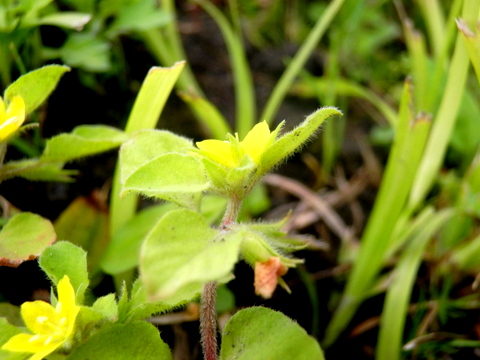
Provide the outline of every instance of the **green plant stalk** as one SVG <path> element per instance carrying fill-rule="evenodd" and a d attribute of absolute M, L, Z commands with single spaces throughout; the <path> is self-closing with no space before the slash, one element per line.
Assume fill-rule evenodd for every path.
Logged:
<path fill-rule="evenodd" d="M 256 115 L 255 94 L 251 72 L 247 61 L 241 36 L 241 33 L 235 31 L 229 23 L 225 16 L 209 1 L 201 1 L 197 0 L 197 3 L 201 5 L 204 9 L 215 21 L 219 27 L 223 35 L 230 56 L 234 80 L 235 90 L 236 118 L 236 129 L 241 139 L 250 131 L 254 124 Z"/>
<path fill-rule="evenodd" d="M 430 91 L 427 92 L 427 95 L 423 95 L 428 99 L 424 110 L 433 112 L 437 105 L 444 89 L 443 82 L 446 75 L 446 68 L 447 60 L 454 42 L 457 31 L 455 25 L 455 19 L 459 16 L 462 6 L 463 0 L 454 0 L 450 9 L 447 19 L 447 24 L 445 32 L 445 37 L 443 40 L 443 45 L 439 54 L 435 59 L 433 72 L 429 86 Z"/>
<path fill-rule="evenodd" d="M 323 154 L 322 169 L 324 179 L 329 179 L 338 152 L 341 145 L 337 142 L 338 137 L 335 131 L 339 129 L 337 122 L 327 122 L 324 127 L 322 135 Z M 338 80 L 339 72 L 339 63 L 338 61 L 339 47 L 338 37 L 332 40 L 333 42 L 329 52 L 328 60 L 327 73 L 330 90 L 323 94 L 324 105 L 335 106 L 336 104 L 337 94 L 334 86 L 330 86 Z"/>
<path fill-rule="evenodd" d="M 328 346 L 333 342 L 348 323 L 373 284 L 375 277 L 379 272 L 392 239 L 391 238 L 398 220 L 406 203 L 410 189 L 423 149 L 430 125 L 430 123 L 422 120 L 414 121 L 411 113 L 412 93 L 410 82 L 407 81 L 404 88 L 394 142 L 384 175 L 382 183 L 372 212 L 363 235 L 358 256 L 354 264 L 342 299 L 327 329 L 324 343 Z"/>
<path fill-rule="evenodd" d="M 409 301 L 414 284 L 416 275 L 421 262 L 423 253 L 426 246 L 433 235 L 451 215 L 451 210 L 446 210 L 436 213 L 430 208 L 425 208 L 422 213 L 428 212 L 428 216 L 423 216 L 423 220 L 422 224 L 415 234 L 411 235 L 408 246 L 403 253 L 394 271 L 393 281 L 388 288 L 386 296 L 385 303 L 380 320 L 381 324 L 376 354 L 376 359 L 381 360 L 385 359 L 394 360 L 399 360 L 401 356 L 402 341 L 405 323 L 408 311 Z"/>
<path fill-rule="evenodd" d="M 455 122 L 465 86 L 468 70 L 469 61 L 465 43 L 458 33 L 452 61 L 448 74 L 447 84 L 432 129 L 422 161 L 414 182 L 409 201 L 411 207 L 416 208 L 424 198 L 431 187 L 441 166 Z M 468 24 L 476 23 L 480 5 L 480 0 L 465 1 L 462 14 Z"/>
<path fill-rule="evenodd" d="M 422 0 L 418 2 L 422 11 L 423 17 L 426 21 L 427 29 L 432 45 L 434 55 L 437 59 L 440 57 L 445 39 L 445 20 L 443 16 L 442 11 L 440 4 L 438 0 Z"/>
<path fill-rule="evenodd" d="M 143 41 L 157 61 L 164 66 L 170 66 L 179 61 L 186 59 L 186 57 L 177 57 L 171 41 L 168 41 L 162 33 L 157 29 L 150 29 L 139 34 L 142 38 Z M 194 77 L 190 67 L 186 65 L 184 70 L 178 80 L 177 87 L 179 90 L 203 96 L 203 92 Z"/>
<path fill-rule="evenodd" d="M 266 121 L 270 124 L 272 123 L 282 101 L 289 90 L 296 76 L 299 74 L 311 53 L 312 53 L 328 27 L 331 23 L 345 0 L 334 0 L 329 4 L 322 17 L 317 22 L 305 41 L 290 63 L 273 90 L 260 117 L 260 121 Z"/>
<path fill-rule="evenodd" d="M 0 61 L 0 76 L 3 87 L 5 88 L 11 83 L 10 64 L 9 58 L 10 60 L 8 45 L 7 40 L 8 42 L 8 38 L 9 37 L 5 36 L 2 38 L 0 38 L 0 57 L 3 61 Z"/>
<path fill-rule="evenodd" d="M 469 57 L 475 71 L 477 79 L 480 84 L 480 38 L 478 32 L 478 26 L 475 33 L 470 30 L 466 24 L 461 20 L 457 20 L 457 25 L 459 30 L 462 34 L 466 45 Z"/>
<path fill-rule="evenodd" d="M 161 0 L 162 7 L 167 13 L 172 15 L 173 20 L 166 25 L 166 40 L 169 44 L 172 52 L 172 62 L 165 65 L 170 66 L 175 62 L 182 61 L 187 59 L 182 43 L 179 31 L 177 25 L 176 5 L 174 0 Z M 194 77 L 190 67 L 186 66 L 185 72 L 184 70 L 180 76 L 179 81 L 180 90 L 185 91 L 192 91 L 198 95 L 203 95 L 203 92 Z"/>
<path fill-rule="evenodd" d="M 424 38 L 413 26 L 412 22 L 406 22 L 404 25 L 404 30 L 409 57 L 411 61 L 411 68 L 414 85 L 414 96 L 416 107 L 421 111 L 431 111 L 431 109 L 426 108 L 428 102 L 429 86 L 428 80 L 427 55 Z"/>
<path fill-rule="evenodd" d="M 323 94 L 331 91 L 332 86 L 337 95 L 358 97 L 368 101 L 377 108 L 379 112 L 383 115 L 392 127 L 396 126 L 397 118 L 396 111 L 386 102 L 372 91 L 353 82 L 338 77 L 334 82 L 330 79 L 316 78 L 308 74 L 304 74 L 303 77 L 305 81 L 314 91 L 316 96 L 321 99 Z M 299 95 L 308 96 L 302 94 L 302 88 L 298 90 Z"/>

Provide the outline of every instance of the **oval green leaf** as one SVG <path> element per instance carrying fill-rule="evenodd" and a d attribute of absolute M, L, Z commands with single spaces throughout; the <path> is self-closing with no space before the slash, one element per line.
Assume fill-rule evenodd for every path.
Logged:
<path fill-rule="evenodd" d="M 173 210 L 165 215 L 151 231 L 145 241 L 141 251 L 140 264 L 140 273 L 150 301 L 166 300 L 176 295 L 177 292 L 184 291 L 186 298 L 191 297 L 200 292 L 204 283 L 210 281 L 218 281 L 228 276 L 238 259 L 241 238 L 238 233 L 230 234 L 225 234 L 220 231 L 212 229 L 205 218 L 199 213 L 187 209 Z"/>
<path fill-rule="evenodd" d="M 70 71 L 70 67 L 59 65 L 49 65 L 30 72 L 20 77 L 5 90 L 5 98 L 10 101 L 17 95 L 21 96 L 25 103 L 25 110 L 26 114 L 30 113 L 43 103 L 56 87 L 61 77 L 65 72 Z"/>
<path fill-rule="evenodd" d="M 42 161 L 68 161 L 87 156 L 92 155 L 112 149 L 121 145 L 124 141 L 128 140 L 128 136 L 122 131 L 112 127 L 101 125 L 82 125 L 77 127 L 70 133 L 65 133 L 54 137 L 47 141 L 46 147 L 40 159 Z"/>
<path fill-rule="evenodd" d="M 19 266 L 22 262 L 37 258 L 45 248 L 52 244 L 56 240 L 56 235 L 53 226 L 49 220 L 45 219 L 38 215 L 27 212 L 14 215 L 3 228 L 0 233 L 0 265 L 15 267 Z"/>
<path fill-rule="evenodd" d="M 222 343 L 220 355 L 220 360 L 253 360 L 276 359 L 314 360 L 325 360 L 324 356 L 319 344 L 311 337 L 294 321 L 281 313 L 267 308 L 259 307 L 253 307 L 239 311 L 230 319 L 225 328 Z"/>
<path fill-rule="evenodd" d="M 116 324 L 111 326 L 107 326 L 97 332 L 86 341 L 74 350 L 68 358 L 68 360 L 89 360 L 93 359 L 114 360 L 143 360 L 148 359 L 171 360 L 172 358 L 169 348 L 161 339 L 157 329 L 152 325 L 148 323 L 140 321 L 126 324 Z"/>

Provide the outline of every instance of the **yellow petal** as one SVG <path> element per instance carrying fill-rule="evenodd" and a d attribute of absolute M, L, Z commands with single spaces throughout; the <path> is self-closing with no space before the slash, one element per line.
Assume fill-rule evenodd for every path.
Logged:
<path fill-rule="evenodd" d="M 75 320 L 78 314 L 80 307 L 76 305 L 75 291 L 73 287 L 70 282 L 69 278 L 66 274 L 58 283 L 57 286 L 58 298 L 60 306 L 58 306 L 59 310 L 60 318 L 65 318 L 68 323 L 68 327 L 66 337 L 69 337 L 73 331 Z"/>
<path fill-rule="evenodd" d="M 6 117 L 6 112 L 5 103 L 2 97 L 0 97 L 0 123 L 4 122 Z"/>
<path fill-rule="evenodd" d="M 253 129 L 249 132 L 241 143 L 242 147 L 245 151 L 252 159 L 257 165 L 261 157 L 270 141 L 270 130 L 267 122 L 264 121 L 254 126 Z"/>
<path fill-rule="evenodd" d="M 36 334 L 43 335 L 50 335 L 56 332 L 56 328 L 51 324 L 58 324 L 59 320 L 59 315 L 51 305 L 43 301 L 38 300 L 33 302 L 26 302 L 21 305 L 21 314 L 24 321 L 26 325 L 29 330 Z"/>
<path fill-rule="evenodd" d="M 15 96 L 10 102 L 7 110 L 6 111 L 6 117 L 9 118 L 15 116 L 16 116 L 20 117 L 24 119 L 25 117 L 25 104 L 23 98 L 19 96 Z"/>
<path fill-rule="evenodd" d="M 196 143 L 197 147 L 202 151 L 203 155 L 207 157 L 216 162 L 228 167 L 233 167 L 237 165 L 232 156 L 232 148 L 230 143 L 225 141 L 215 140 L 204 140 Z"/>
<path fill-rule="evenodd" d="M 0 140 L 4 140 L 14 133 L 16 131 L 19 129 L 23 122 L 23 119 L 22 119 L 18 117 L 13 117 L 9 119 L 8 119 L 3 123 L 0 126 Z"/>
<path fill-rule="evenodd" d="M 4 140 L 18 130 L 25 120 L 25 105 L 23 99 L 19 96 L 15 96 L 10 103 L 8 108 L 5 113 L 5 106 L 3 100 L 0 109 L 0 140 Z"/>
<path fill-rule="evenodd" d="M 2 346 L 2 349 L 17 352 L 21 352 L 36 353 L 31 359 L 41 359 L 52 352 L 61 345 L 61 342 L 52 343 L 45 345 L 46 336 L 42 336 L 25 334 L 18 334 L 9 339 L 9 341 Z"/>

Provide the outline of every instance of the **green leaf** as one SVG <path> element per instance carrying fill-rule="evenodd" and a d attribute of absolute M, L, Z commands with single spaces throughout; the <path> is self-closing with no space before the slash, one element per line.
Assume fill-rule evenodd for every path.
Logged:
<path fill-rule="evenodd" d="M 110 239 L 108 232 L 108 210 L 106 205 L 99 199 L 100 195 L 93 194 L 89 197 L 80 197 L 71 202 L 67 208 L 63 211 L 54 223 L 55 230 L 59 239 L 67 239 L 72 243 L 84 249 L 88 255 L 88 268 L 91 273 L 95 272 L 98 268 L 100 260 L 107 246 Z"/>
<path fill-rule="evenodd" d="M 38 215 L 29 212 L 25 212 L 13 216 L 3 228 L 0 233 L 0 265 L 15 267 L 19 266 L 22 262 L 37 258 L 42 252 L 47 247 L 55 241 L 56 235 L 53 226 L 49 220 L 45 219 Z"/>
<path fill-rule="evenodd" d="M 183 291 L 191 297 L 200 292 L 204 283 L 210 281 L 217 281 L 228 276 L 238 259 L 241 237 L 238 233 L 228 234 L 212 229 L 201 214 L 187 209 L 173 210 L 160 220 L 156 227 L 152 229 L 144 243 L 141 253 L 140 267 L 141 277 L 144 283 L 150 301 L 167 300 L 178 292 Z"/>
<path fill-rule="evenodd" d="M 143 360 L 148 359 L 169 360 L 172 358 L 169 348 L 160 338 L 157 329 L 151 324 L 144 322 L 134 322 L 126 324 L 117 324 L 110 326 L 104 327 L 75 349 L 68 358 L 68 360 L 89 360 L 94 359 L 117 360 Z"/>
<path fill-rule="evenodd" d="M 156 158 L 144 164 L 131 174 L 124 182 L 123 187 L 122 195 L 129 192 L 137 192 L 145 195 L 159 198 L 174 202 L 180 205 L 191 208 L 198 208 L 201 200 L 202 191 L 208 188 L 209 183 L 204 173 L 204 169 L 198 160 L 191 155 L 185 155 L 177 153 L 167 153 Z"/>
<path fill-rule="evenodd" d="M 139 131 L 133 134 L 132 138 L 121 146 L 120 153 L 121 181 L 124 182 L 129 176 L 143 165 L 163 154 L 173 152 L 179 152 L 189 148 L 194 148 L 191 140 L 174 134 L 168 131 L 156 130 L 152 130 L 148 129 Z"/>
<path fill-rule="evenodd" d="M 5 90 L 5 98 L 10 101 L 14 96 L 18 95 L 22 97 L 25 103 L 25 107 L 26 115 L 30 113 L 43 103 L 48 96 L 52 93 L 61 77 L 65 72 L 70 71 L 70 68 L 66 66 L 56 65 L 48 65 L 44 67 L 30 72 L 20 77 Z"/>
<path fill-rule="evenodd" d="M 140 249 L 142 243 L 148 233 L 164 214 L 178 207 L 173 204 L 160 204 L 162 205 L 152 206 L 140 212 L 128 222 L 118 229 L 112 237 L 104 256 L 101 261 L 101 267 L 106 273 L 114 275 L 130 270 L 138 265 Z"/>
<path fill-rule="evenodd" d="M 131 135 L 135 132 L 144 129 L 151 129 L 155 128 L 166 101 L 186 62 L 179 62 L 168 68 L 155 67 L 151 68 L 140 89 L 129 117 L 125 130 L 127 134 Z M 121 186 L 119 165 L 117 163 L 111 191 L 110 230 L 112 234 L 123 224 L 127 222 L 135 213 L 137 205 L 137 196 L 133 195 L 120 199 Z"/>
<path fill-rule="evenodd" d="M 25 325 L 21 316 L 20 311 L 20 307 L 18 306 L 13 305 L 9 303 L 0 303 L 0 318 L 4 318 L 7 319 L 9 323 L 16 326 L 21 327 Z"/>
<path fill-rule="evenodd" d="M 335 115 L 343 115 L 340 111 L 332 107 L 324 107 L 309 115 L 300 125 L 290 132 L 282 136 L 272 144 L 262 158 L 259 167 L 259 173 L 263 174 L 270 170 L 274 166 L 288 157 L 301 148 L 319 129 L 322 123 L 328 118 Z"/>
<path fill-rule="evenodd" d="M 121 145 L 124 141 L 128 140 L 128 136 L 124 132 L 112 127 L 101 125 L 82 125 L 75 128 L 72 133 L 62 134 L 54 137 L 47 141 L 46 147 L 40 159 L 42 161 L 68 161 L 106 151 L 112 149 Z"/>
<path fill-rule="evenodd" d="M 39 264 L 42 269 L 55 284 L 62 279 L 64 275 L 68 275 L 71 283 L 76 291 L 76 299 L 78 304 L 83 304 L 84 295 L 89 283 L 87 268 L 86 252 L 82 249 L 66 241 L 59 241 L 45 250 L 39 258 Z"/>
<path fill-rule="evenodd" d="M 252 307 L 237 312 L 229 321 L 224 330 L 220 355 L 220 360 L 257 360 L 269 359 L 324 360 L 324 355 L 318 343 L 311 337 L 295 322 L 281 313 L 262 307 Z"/>
<path fill-rule="evenodd" d="M 53 52 L 56 56 L 60 56 L 63 61 L 70 66 L 81 68 L 87 71 L 94 72 L 105 72 L 111 69 L 110 50 L 110 46 L 109 42 L 94 34 L 95 33 L 80 33 L 70 34 L 62 48 L 53 50 Z"/>
<path fill-rule="evenodd" d="M 5 180 L 15 177 L 20 177 L 34 181 L 51 181 L 70 182 L 74 180 L 70 176 L 77 174 L 77 170 L 69 170 L 63 169 L 64 162 L 51 162 L 38 159 L 24 159 L 16 161 L 11 161 L 5 164 L 0 170 L 0 179 Z"/>
<path fill-rule="evenodd" d="M 13 336 L 21 333 L 21 330 L 15 326 L 10 324 L 5 318 L 0 318 L 0 346 L 6 343 Z M 23 360 L 32 355 L 25 353 L 12 352 L 5 350 L 0 350 L 0 360 Z"/>
<path fill-rule="evenodd" d="M 91 20 L 92 16 L 86 13 L 70 12 L 65 11 L 63 12 L 59 12 L 47 15 L 42 17 L 38 22 L 39 25 L 51 25 L 66 28 L 73 29 L 78 31 L 82 30 L 85 25 Z"/>
<path fill-rule="evenodd" d="M 148 29 L 161 27 L 172 21 L 171 17 L 168 13 L 157 7 L 155 2 L 150 0 L 145 1 L 137 1 L 121 6 L 118 14 L 108 32 L 119 32 L 142 31 L 148 30 Z"/>

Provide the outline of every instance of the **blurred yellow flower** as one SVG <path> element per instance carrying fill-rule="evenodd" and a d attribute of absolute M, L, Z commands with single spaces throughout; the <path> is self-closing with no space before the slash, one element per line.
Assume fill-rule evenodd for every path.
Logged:
<path fill-rule="evenodd" d="M 75 292 L 70 282 L 69 278 L 66 274 L 58 283 L 57 287 L 58 297 L 58 302 L 55 308 L 51 305 L 43 301 L 25 302 L 21 307 L 21 315 L 27 327 L 33 334 L 18 334 L 9 339 L 9 341 L 2 346 L 2 349 L 17 352 L 21 352 L 34 353 L 28 360 L 40 360 L 54 351 L 68 340 L 69 340 L 73 333 L 76 318 L 80 309 L 75 302 Z"/>
<path fill-rule="evenodd" d="M 9 137 L 18 130 L 23 123 L 25 119 L 25 105 L 23 99 L 19 96 L 15 96 L 11 101 L 7 109 L 5 103 L 0 96 L 0 141 L 3 141 Z"/>
<path fill-rule="evenodd" d="M 252 160 L 257 165 L 258 165 L 263 154 L 267 148 L 273 141 L 269 127 L 267 123 L 264 121 L 254 126 L 253 128 L 240 143 L 240 147 Z M 208 158 L 227 167 L 234 167 L 239 165 L 239 158 L 235 157 L 231 142 L 218 140 L 206 140 L 196 143 L 197 147 L 201 150 L 201 154 Z"/>

